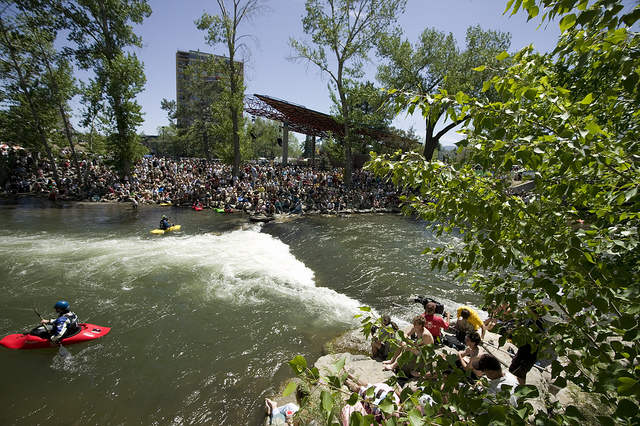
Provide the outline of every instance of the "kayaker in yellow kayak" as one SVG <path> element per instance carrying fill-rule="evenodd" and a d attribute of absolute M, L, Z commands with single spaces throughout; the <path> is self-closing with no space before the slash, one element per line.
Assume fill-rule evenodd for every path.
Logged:
<path fill-rule="evenodd" d="M 160 222 L 159 227 L 159 229 L 163 230 L 167 230 L 169 228 L 173 226 L 174 225 L 170 222 L 166 216 L 167 215 L 163 215 Z"/>

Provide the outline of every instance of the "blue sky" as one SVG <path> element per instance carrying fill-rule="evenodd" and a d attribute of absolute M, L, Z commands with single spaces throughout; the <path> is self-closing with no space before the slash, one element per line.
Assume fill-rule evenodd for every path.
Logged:
<path fill-rule="evenodd" d="M 302 18 L 305 14 L 304 0 L 272 0 L 265 2 L 271 11 L 241 26 L 241 35 L 252 36 L 245 38 L 252 54 L 245 61 L 247 94 L 261 94 L 289 101 L 322 112 L 329 113 L 331 106 L 327 82 L 312 65 L 292 62 L 285 59 L 291 51 L 288 44 L 289 36 L 303 41 L 307 36 L 302 31 Z M 148 0 L 154 13 L 140 26 L 133 28 L 143 39 L 144 47 L 136 52 L 145 65 L 147 80 L 145 91 L 139 95 L 138 100 L 145 114 L 145 123 L 138 130 L 147 134 L 157 134 L 159 126 L 168 125 L 167 114 L 159 107 L 162 99 L 175 100 L 175 54 L 177 50 L 195 50 L 222 55 L 226 53 L 224 45 L 210 46 L 204 42 L 205 33 L 196 28 L 194 22 L 205 11 L 211 14 L 218 14 L 217 3 L 213 0 Z M 431 28 L 452 33 L 463 47 L 467 27 L 480 24 L 484 29 L 507 31 L 512 34 L 512 52 L 531 44 L 539 51 L 550 51 L 554 48 L 559 32 L 557 23 L 538 28 L 539 20 L 526 23 L 526 15 L 520 13 L 512 17 L 502 16 L 508 0 L 408 0 L 406 13 L 398 20 L 406 35 L 413 43 L 424 29 Z M 419 135 L 424 135 L 424 122 L 417 114 L 413 117 L 402 117 L 393 124 L 406 130 L 413 125 Z M 459 138 L 452 134 L 443 139 L 443 145 L 450 145 Z M 371 64 L 371 73 L 375 72 L 375 64 Z"/>

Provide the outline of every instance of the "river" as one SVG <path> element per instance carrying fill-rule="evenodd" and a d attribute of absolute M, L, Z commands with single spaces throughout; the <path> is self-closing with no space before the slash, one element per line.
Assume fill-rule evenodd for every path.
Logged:
<path fill-rule="evenodd" d="M 422 308 L 411 299 L 417 294 L 426 294 L 444 303 L 452 313 L 462 303 L 476 306 L 480 299 L 442 272 L 429 270 L 430 259 L 421 253 L 424 248 L 445 243 L 429 231 L 424 222 L 394 214 L 294 217 L 281 223 L 251 224 L 246 215 L 144 205 L 134 211 L 129 204 L 103 203 L 64 203 L 32 198 L 0 199 L 0 282 L 1 302 L 0 335 L 25 332 L 39 323 L 33 307 L 47 318 L 56 316 L 52 306 L 58 300 L 68 300 L 81 321 L 113 328 L 109 334 L 101 339 L 67 347 L 71 356 L 60 358 L 56 349 L 12 350 L 0 347 L 0 363 L 4 371 L 0 425 L 260 425 L 264 398 L 276 395 L 282 382 L 293 375 L 286 362 L 300 353 L 312 362 L 322 355 L 322 345 L 343 331 L 357 326 L 358 306 L 371 306 L 377 313 L 388 312 L 398 321 L 406 320 Z M 155 236 L 148 231 L 156 227 L 162 214 L 183 227 L 178 232 Z"/>

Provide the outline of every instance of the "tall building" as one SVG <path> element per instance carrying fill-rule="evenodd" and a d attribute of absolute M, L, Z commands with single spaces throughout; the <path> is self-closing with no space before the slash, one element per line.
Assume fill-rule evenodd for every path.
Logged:
<path fill-rule="evenodd" d="M 185 71 L 189 65 L 198 62 L 203 62 L 215 58 L 219 60 L 223 60 L 228 63 L 229 59 L 223 56 L 215 55 L 198 51 L 177 51 L 176 56 L 176 103 L 178 108 L 183 105 L 186 98 L 184 87 L 186 79 Z M 213 84 L 220 79 L 220 73 L 213 74 L 204 76 L 205 81 L 209 81 Z M 241 76 L 244 76 L 244 63 L 236 61 Z"/>

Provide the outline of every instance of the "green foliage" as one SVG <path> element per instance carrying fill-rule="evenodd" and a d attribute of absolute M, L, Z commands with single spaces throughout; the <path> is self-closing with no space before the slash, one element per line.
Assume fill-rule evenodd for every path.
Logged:
<path fill-rule="evenodd" d="M 387 102 L 388 96 L 381 88 L 376 88 L 372 82 L 352 82 L 345 83 L 346 100 L 349 112 L 354 129 L 374 129 L 391 133 L 395 131 L 390 124 L 396 115 L 394 106 Z M 378 152 L 385 152 L 385 145 L 373 138 L 358 134 L 353 134 L 352 148 L 354 152 L 366 154 L 371 151 Z M 336 93 L 332 92 L 331 96 L 334 103 L 334 115 L 339 122 L 344 122 L 340 101 Z"/>
<path fill-rule="evenodd" d="M 506 389 L 495 395 L 487 395 L 485 388 L 480 386 L 460 385 L 469 380 L 469 372 L 466 373 L 454 366 L 458 356 L 450 356 L 446 359 L 437 354 L 432 346 L 420 346 L 420 353 L 417 357 L 407 352 L 398 358 L 400 369 L 398 377 L 405 375 L 402 371 L 416 370 L 423 376 L 428 373 L 448 370 L 452 372 L 445 378 L 435 375 L 436 380 L 427 379 L 418 383 L 417 389 L 406 385 L 400 395 L 398 404 L 390 393 L 375 405 L 373 396 L 374 388 L 368 388 L 364 396 L 350 390 L 344 384 L 348 374 L 344 368 L 346 359 L 340 359 L 333 364 L 329 373 L 322 376 L 316 368 L 309 368 L 305 359 L 299 355 L 288 363 L 294 372 L 310 386 L 319 390 L 318 403 L 322 408 L 327 424 L 337 424 L 343 406 L 354 406 L 358 403 L 366 403 L 379 409 L 386 418 L 382 424 L 390 425 L 403 424 L 421 425 L 433 423 L 446 425 L 461 424 L 501 425 L 522 424 L 533 414 L 533 408 L 525 399 L 538 397 L 538 390 L 533 386 L 519 386 L 516 390 L 515 395 L 521 403 L 517 408 L 509 404 L 510 392 Z M 368 336 L 373 326 L 382 327 L 381 321 L 371 316 L 371 310 L 367 307 L 361 307 L 363 313 L 360 317 L 364 334 Z M 350 417 L 349 425 L 365 425 L 376 424 L 372 414 L 365 415 L 356 411 Z M 392 337 L 385 337 L 384 340 L 394 348 L 402 344 L 413 345 L 413 341 L 399 331 Z M 289 385 L 286 391 L 290 393 L 295 389 L 295 385 Z M 389 384 L 394 385 L 397 379 L 390 379 Z M 393 336 L 392 329 L 388 327 L 389 336 Z"/>
<path fill-rule="evenodd" d="M 58 54 L 53 47 L 59 28 L 50 8 L 36 8 L 31 0 L 14 2 L 2 1 L 0 15 L 0 77 L 4 83 L 3 100 L 10 105 L 10 110 L 4 117 L 8 124 L 13 121 L 16 127 L 5 131 L 4 136 L 18 139 L 7 139 L 37 152 L 45 153 L 52 165 L 54 179 L 59 180 L 55 163 L 56 146 L 63 139 L 56 133 L 59 128 L 69 129 L 66 119 L 68 100 L 74 96 L 73 82 L 69 65 L 65 58 Z"/>
<path fill-rule="evenodd" d="M 218 60 L 213 56 L 205 60 L 192 60 L 183 72 L 181 90 L 181 101 L 177 104 L 173 101 L 169 102 L 165 98 L 162 102 L 163 109 L 168 110 L 170 120 L 174 121 L 179 126 L 181 139 L 188 142 L 189 150 L 181 154 L 202 157 L 210 161 L 215 150 L 216 143 L 219 139 L 214 130 L 218 117 L 214 116 L 215 104 L 220 101 L 222 92 L 224 89 L 215 77 L 220 71 L 221 66 Z"/>
<path fill-rule="evenodd" d="M 80 68 L 92 70 L 96 75 L 85 87 L 83 98 L 86 106 L 83 122 L 92 124 L 91 132 L 98 117 L 103 130 L 107 132 L 107 145 L 112 152 L 117 169 L 125 175 L 129 175 L 131 165 L 145 152 L 145 148 L 140 144 L 136 129 L 142 122 L 141 107 L 137 104 L 136 97 L 143 89 L 146 81 L 142 64 L 135 54 L 126 51 L 127 46 L 142 47 L 142 40 L 134 33 L 131 23 L 139 24 L 152 13 L 146 0 L 78 0 L 67 2 L 52 0 L 48 5 L 61 17 L 61 21 L 68 32 L 69 49 L 73 54 Z"/>
<path fill-rule="evenodd" d="M 281 157 L 283 148 L 278 143 L 278 138 L 282 138 L 282 124 L 271 120 L 257 118 L 247 125 L 247 132 L 251 138 L 251 146 L 252 150 L 251 159 L 264 158 L 271 160 L 277 157 Z M 291 158 L 299 157 L 302 152 L 296 137 L 293 132 L 289 132 L 288 137 L 288 157 Z"/>
<path fill-rule="evenodd" d="M 216 0 L 219 10 L 219 15 L 213 15 L 206 13 L 196 21 L 197 28 L 206 32 L 205 41 L 212 46 L 222 43 L 226 45 L 229 58 L 220 62 L 221 78 L 220 82 L 223 89 L 222 96 L 218 104 L 223 109 L 218 111 L 217 124 L 218 134 L 223 144 L 227 135 L 231 135 L 233 175 L 238 177 L 241 158 L 248 158 L 250 148 L 247 138 L 241 134 L 244 127 L 242 121 L 244 85 L 244 64 L 238 61 L 244 51 L 249 51 L 249 47 L 242 41 L 245 37 L 238 33 L 239 26 L 243 23 L 266 11 L 265 6 L 261 4 L 261 0 L 233 0 L 228 4 L 223 0 Z M 222 145 L 220 155 L 223 159 L 229 157 L 229 148 Z M 230 122 L 230 127 L 227 126 L 226 117 Z"/>
<path fill-rule="evenodd" d="M 497 55 L 506 51 L 510 45 L 510 34 L 489 30 L 484 30 L 479 26 L 468 28 L 466 38 L 466 49 L 462 51 L 457 47 L 457 42 L 451 33 L 447 34 L 434 29 L 424 29 L 415 45 L 402 38 L 402 33 L 399 29 L 395 34 L 383 37 L 378 45 L 378 56 L 387 60 L 378 66 L 377 78 L 386 88 L 393 89 L 390 93 L 396 97 L 397 112 L 404 110 L 412 114 L 417 107 L 422 109 L 426 126 L 424 150 L 422 154 L 431 161 L 441 138 L 459 124 L 447 114 L 447 110 L 456 104 L 435 103 L 427 100 L 428 95 L 442 91 L 453 93 L 463 92 L 469 95 L 495 98 L 495 91 L 482 92 L 483 82 L 495 72 L 489 68 L 498 63 Z M 421 95 L 422 102 L 418 103 L 410 101 L 417 94 Z M 435 125 L 440 122 L 446 125 L 439 131 L 435 133 Z"/>
<path fill-rule="evenodd" d="M 311 37 L 311 43 L 290 39 L 289 43 L 295 53 L 291 60 L 301 60 L 316 65 L 322 74 L 329 76 L 329 87 L 332 92 L 340 120 L 344 128 L 341 136 L 344 147 L 345 169 L 345 182 L 348 186 L 351 178 L 352 162 L 352 146 L 357 139 L 351 135 L 354 121 L 352 115 L 362 104 L 362 97 L 358 92 L 362 86 L 358 83 L 364 75 L 363 66 L 368 59 L 369 52 L 383 35 L 396 22 L 398 14 L 404 10 L 407 0 L 388 0 L 384 1 L 374 0 L 307 0 L 305 4 L 307 14 L 303 19 L 303 31 Z"/>
<path fill-rule="evenodd" d="M 640 352 L 638 316 L 640 305 L 638 230 L 640 214 L 638 151 L 640 59 L 637 34 L 633 31 L 640 14 L 639 5 L 625 6 L 619 1 L 552 0 L 526 1 L 511 0 L 506 8 L 514 13 L 523 7 L 532 19 L 544 10 L 543 20 L 554 18 L 563 31 L 554 56 L 534 54 L 530 47 L 516 54 L 482 86 L 484 91 L 496 91 L 493 98 L 462 92 L 454 94 L 444 90 L 426 97 L 417 94 L 409 99 L 409 106 L 423 111 L 426 118 L 432 111 L 445 111 L 450 120 L 460 122 L 467 137 L 457 145 L 465 154 L 458 165 L 430 162 L 416 153 L 399 153 L 394 157 L 374 156 L 368 168 L 411 191 L 403 200 L 406 211 L 419 214 L 440 235 L 458 235 L 464 247 L 424 250 L 435 255 L 431 267 L 447 270 L 484 297 L 487 306 L 509 305 L 519 321 L 529 318 L 532 303 L 552 320 L 542 339 L 536 340 L 533 329 L 521 326 L 511 337 L 516 345 L 531 341 L 539 352 L 552 355 L 551 374 L 556 385 L 580 390 L 574 405 L 563 407 L 556 403 L 535 414 L 527 400 L 538 392 L 530 387 L 518 387 L 519 407 L 510 407 L 500 394 L 496 402 L 466 386 L 451 392 L 462 379 L 458 370 L 437 383 L 422 382 L 436 403 L 422 416 L 407 404 L 413 398 L 403 392 L 398 421 L 479 424 L 582 424 L 595 418 L 602 424 L 637 424 L 640 375 L 637 363 Z M 510 174 L 514 168 L 533 172 L 535 188 L 524 197 L 512 192 Z M 431 348 L 422 348 L 419 357 L 400 357 L 401 362 L 423 362 L 429 371 L 443 371 L 449 361 L 433 355 Z M 595 401 L 595 406 L 583 405 L 585 399 Z M 474 66 L 482 73 L 488 68 Z M 403 342 L 402 332 L 395 339 Z"/>

